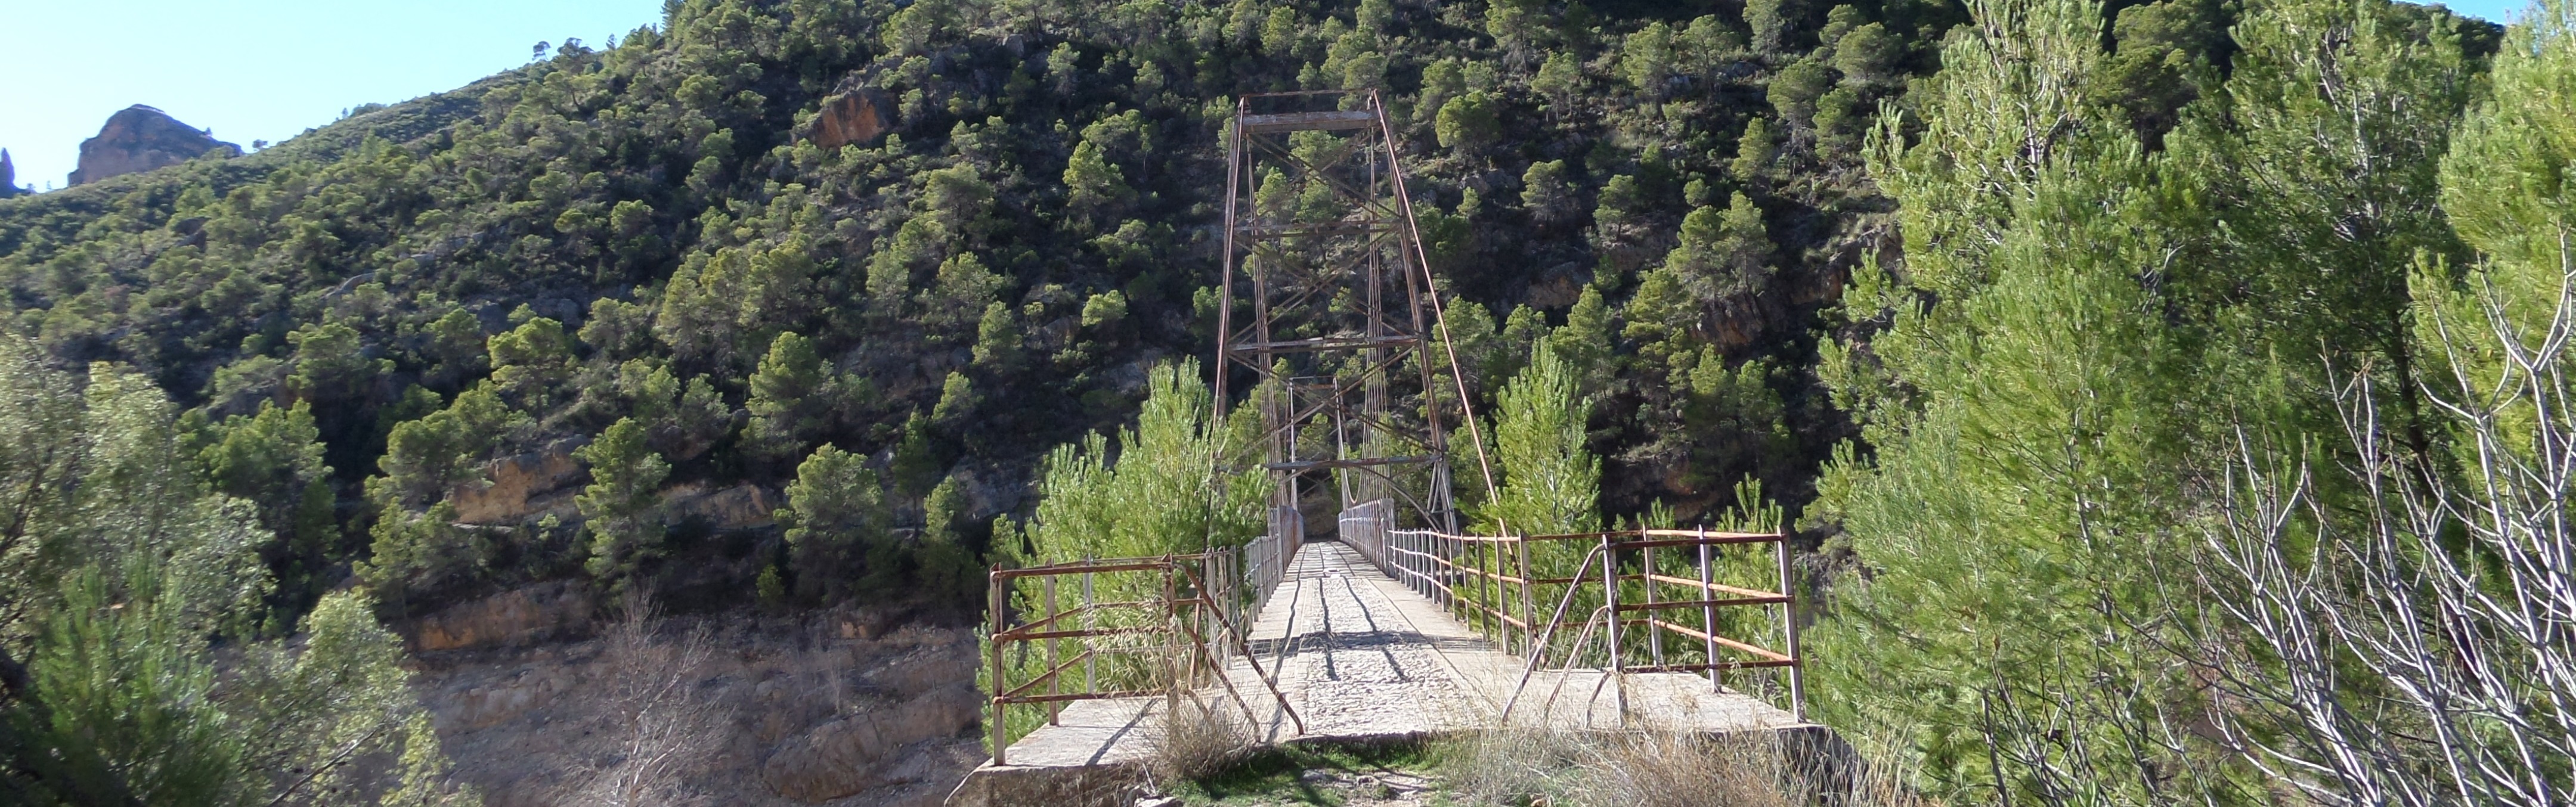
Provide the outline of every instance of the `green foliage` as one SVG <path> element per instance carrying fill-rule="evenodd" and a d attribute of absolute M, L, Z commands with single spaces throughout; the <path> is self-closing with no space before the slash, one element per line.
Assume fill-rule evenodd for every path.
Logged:
<path fill-rule="evenodd" d="M 1113 290 L 1092 295 L 1085 302 L 1081 310 L 1081 324 L 1087 328 L 1104 327 L 1118 322 L 1126 318 L 1128 310 L 1127 300 L 1122 291 Z"/>
<path fill-rule="evenodd" d="M 1628 36 L 1620 56 L 1620 68 L 1630 85 L 1646 98 L 1657 99 L 1664 97 L 1675 66 L 1675 36 L 1670 27 L 1661 22 L 1655 22 Z"/>
<path fill-rule="evenodd" d="M 1549 99 L 1552 113 L 1562 114 L 1563 109 L 1571 105 L 1576 95 L 1584 89 L 1584 74 L 1578 61 L 1572 53 L 1558 52 L 1550 55 L 1531 78 L 1531 89 Z M 1426 76 L 1426 86 L 1430 79 Z"/>
<path fill-rule="evenodd" d="M 943 380 L 941 397 L 932 410 L 931 417 L 934 422 L 958 427 L 965 425 L 979 402 L 971 380 L 963 372 L 952 372 Z"/>
<path fill-rule="evenodd" d="M 1134 190 L 1125 182 L 1123 170 L 1105 158 L 1099 144 L 1087 138 L 1077 145 L 1061 179 L 1069 192 L 1068 204 L 1080 215 L 1096 218 L 1114 211 L 1114 207 L 1133 196 Z"/>
<path fill-rule="evenodd" d="M 213 703 L 214 669 L 153 591 L 134 591 L 132 582 L 149 584 L 148 577 L 129 582 L 125 593 L 144 593 L 130 602 L 112 592 L 101 571 L 92 567 L 68 582 L 59 610 L 47 626 L 27 670 L 49 718 L 34 746 L 75 758 L 93 757 L 104 763 L 106 775 L 138 803 L 157 805 L 248 803 L 255 790 L 253 769 L 243 767 L 244 738 L 226 732 L 224 712 Z"/>
<path fill-rule="evenodd" d="M 1835 83 L 1833 69 L 1822 60 L 1811 56 L 1788 65 L 1772 78 L 1766 90 L 1768 99 L 1782 120 L 1801 125 L 1811 125 L 1816 114 L 1818 101 L 1832 89 Z"/>
<path fill-rule="evenodd" d="M 294 347 L 292 365 L 295 369 L 289 379 L 290 386 L 299 396 L 325 400 L 346 399 L 358 393 L 360 386 L 382 370 L 377 363 L 367 360 L 360 334 L 353 328 L 343 323 L 322 323 L 307 326 L 286 335 L 286 341 Z"/>
<path fill-rule="evenodd" d="M 196 458 L 213 490 L 255 504 L 260 525 L 276 539 L 261 552 L 283 588 L 300 596 L 318 596 L 318 588 L 335 583 L 322 577 L 340 546 L 340 529 L 333 512 L 332 469 L 324 463 L 324 448 L 308 402 L 298 402 L 286 409 L 264 401 L 255 416 L 235 415 L 207 429 Z"/>
<path fill-rule="evenodd" d="M 929 601 L 969 607 L 979 602 L 987 590 L 984 572 L 960 531 L 965 516 L 966 494 L 956 478 L 951 476 L 934 488 L 924 501 L 924 525 L 915 542 L 912 563 L 915 584 L 912 588 Z"/>
<path fill-rule="evenodd" d="M 1743 11 L 1744 19 L 1752 33 L 1752 46 L 1764 53 L 1777 53 L 1786 50 L 1790 44 L 1789 39 L 1796 22 L 1795 17 L 1798 13 L 1795 0 L 1747 0 Z"/>
<path fill-rule="evenodd" d="M 779 334 L 749 380 L 749 395 L 746 404 L 750 416 L 743 429 L 744 439 L 758 455 L 780 460 L 802 454 L 810 441 L 829 430 L 846 409 L 863 403 L 856 398 L 865 392 L 865 380 L 847 376 L 826 365 L 810 340 L 791 331 Z"/>
<path fill-rule="evenodd" d="M 1586 425 L 1593 408 L 1578 385 L 1575 371 L 1552 351 L 1543 351 L 1500 392 L 1493 428 L 1499 487 L 1477 511 L 1483 529 L 1526 535 L 1584 532 L 1597 528 L 1600 463 L 1585 447 Z"/>
<path fill-rule="evenodd" d="M 386 454 L 378 461 L 384 476 L 369 481 L 369 491 L 382 504 L 410 507 L 434 502 L 445 496 L 454 485 L 475 478 L 471 464 L 486 453 L 506 435 L 506 430 L 522 423 L 526 417 L 503 402 L 498 389 L 487 381 L 465 391 L 447 406 L 420 419 L 399 423 L 388 433 Z"/>
<path fill-rule="evenodd" d="M 1086 558 L 1142 557 L 1198 551 L 1209 546 L 1236 546 L 1263 530 L 1260 502 L 1268 490 L 1257 467 L 1231 480 L 1214 476 L 1209 459 L 1233 454 L 1226 422 L 1210 420 L 1210 393 L 1194 360 L 1155 367 L 1136 427 L 1118 431 L 1113 452 L 1109 436 L 1095 433 L 1081 442 L 1058 447 L 1048 455 L 1040 491 L 1042 498 L 1026 532 L 1034 563 L 1051 563 Z"/>
<path fill-rule="evenodd" d="M 883 489 L 875 472 L 865 466 L 865 458 L 824 444 L 798 466 L 796 477 L 786 488 L 787 503 L 776 515 L 783 528 L 801 597 L 835 599 L 849 595 L 871 549 L 890 541 Z M 871 593 L 880 597 L 888 593 L 887 589 L 871 586 Z"/>
<path fill-rule="evenodd" d="M 1521 198 L 1523 205 L 1537 221 L 1552 223 L 1565 221 L 1578 212 L 1575 191 L 1568 178 L 1568 167 L 1564 159 L 1532 163 L 1522 177 L 1523 188 Z"/>
<path fill-rule="evenodd" d="M 573 455 L 588 465 L 593 482 L 574 498 L 592 536 L 585 568 L 610 590 L 623 590 L 644 564 L 660 557 L 665 528 L 660 515 L 659 486 L 670 470 L 669 464 L 645 444 L 645 428 L 632 418 L 621 418 Z"/>
<path fill-rule="evenodd" d="M 551 319 L 539 317 L 530 319 L 513 329 L 494 336 L 487 342 L 492 370 L 491 381 L 499 390 L 522 402 L 525 409 L 546 409 L 546 396 L 570 376 L 572 358 L 570 342 L 560 323 Z"/>
<path fill-rule="evenodd" d="M 1872 173 L 1897 201 L 1907 251 L 1901 273 L 1865 266 L 1843 299 L 1868 338 L 1828 348 L 1818 370 L 1858 421 L 1869 450 L 1839 449 L 1808 518 L 1838 529 L 1852 567 L 1832 582 L 1836 619 L 1814 634 L 1817 657 L 1845 659 L 1825 675 L 1829 720 L 1890 728 L 1934 798 L 2036 798 L 2081 788 L 2109 801 L 2262 802 L 2259 770 L 2219 743 L 2175 742 L 2158 724 L 2223 704 L 2201 699 L 2172 626 L 2198 620 L 2197 603 L 2175 598 L 2199 547 L 2184 535 L 2213 518 L 2214 480 L 2241 457 L 2237 440 L 2329 453 L 2344 424 L 2325 391 L 2359 373 L 2376 374 L 2402 462 L 2422 464 L 2429 434 L 2409 428 L 2413 346 L 2395 335 L 2409 267 L 2457 253 L 2446 228 L 2433 223 L 2432 159 L 2474 80 L 2470 40 L 2454 17 L 2384 3 L 2292 2 L 2250 5 L 2232 29 L 2237 54 L 2223 90 L 2195 103 L 2138 95 L 2148 84 L 2220 80 L 2202 67 L 2213 22 L 2182 6 L 2131 7 L 2107 40 L 2101 7 L 2085 2 L 1971 3 L 1979 28 L 1946 44 L 1942 72 L 1916 89 L 1920 128 L 1901 139 L 1891 127 L 1873 139 Z M 2230 675 L 2279 675 L 2260 665 Z M 2117 761 L 2087 755 L 2117 746 Z"/>
<path fill-rule="evenodd" d="M 1024 337 L 1010 307 L 998 300 L 986 305 L 978 322 L 976 343 L 972 355 L 975 364 L 992 372 L 1005 373 L 1016 370 L 1022 358 Z"/>
<path fill-rule="evenodd" d="M 1436 135 L 1440 145 L 1447 148 L 1471 150 L 1494 139 L 1500 132 L 1499 102 L 1482 90 L 1472 90 L 1443 104 L 1437 118 Z"/>
<path fill-rule="evenodd" d="M 1894 78 L 1897 59 L 1901 58 L 1903 45 L 1882 23 L 1872 22 L 1854 28 L 1842 35 L 1835 43 L 1833 65 L 1847 81 L 1865 83 L 1882 83 Z"/>
<path fill-rule="evenodd" d="M 245 759 L 256 772 L 299 772 L 287 779 L 294 792 L 288 803 L 340 804 L 382 792 L 381 805 L 478 803 L 470 792 L 459 792 L 447 783 L 450 771 L 434 732 L 426 731 L 429 714 L 412 696 L 402 640 L 375 620 L 373 603 L 364 592 L 342 592 L 324 596 L 304 621 L 305 637 L 301 648 L 262 647 L 241 675 L 241 701 L 232 717 L 248 726 Z M 396 757 L 394 787 L 380 789 L 384 776 L 358 761 L 379 753 Z"/>
<path fill-rule="evenodd" d="M 1550 354 L 1563 363 L 1561 369 L 1573 378 L 1577 387 L 1588 395 L 1598 395 L 1607 391 L 1619 360 L 1612 340 L 1611 313 L 1605 297 L 1599 288 L 1587 286 L 1582 292 L 1574 306 L 1569 310 L 1564 324 L 1549 332 L 1534 353 Z"/>
<path fill-rule="evenodd" d="M 1541 0 L 1497 0 L 1488 4 L 1483 28 L 1503 49 L 1514 54 L 1524 54 L 1535 44 L 1532 40 L 1540 31 L 1541 22 L 1537 17 L 1544 12 Z"/>
<path fill-rule="evenodd" d="M 1767 262 L 1773 247 L 1762 219 L 1762 211 L 1743 193 L 1735 192 L 1724 210 L 1704 206 L 1692 212 L 1683 222 L 1679 245 L 1665 258 L 1665 267 L 1684 290 L 1704 303 L 1747 294 L 1762 287 L 1772 271 Z"/>
<path fill-rule="evenodd" d="M 260 629 L 278 630 L 263 599 L 271 584 L 262 553 L 282 550 L 262 521 L 273 517 L 312 527 L 311 514 L 275 505 L 314 501 L 310 489 L 327 477 L 309 406 L 270 407 L 183 435 L 167 399 L 134 372 L 107 363 L 91 366 L 85 389 L 42 363 L 32 344 L 0 334 L 0 383 L 10 394 L 0 416 L 16 521 L 0 537 L 7 573 L 0 575 L 0 777 L 15 800 L 29 803 L 238 804 L 347 804 L 387 790 L 385 777 L 359 762 L 379 752 L 399 753 L 408 767 L 443 767 L 434 736 L 389 729 L 424 714 L 409 689 L 399 640 L 377 622 L 365 593 L 328 594 L 303 618 L 301 640 L 262 639 Z M 223 676 L 217 674 L 215 643 L 228 644 Z M 473 801 L 439 786 L 443 805 Z"/>
<path fill-rule="evenodd" d="M 269 604 L 288 626 L 341 568 L 355 569 L 388 613 L 407 613 L 577 571 L 588 543 L 517 504 L 522 471 L 559 468 L 565 447 L 632 419 L 643 449 L 710 490 L 786 486 L 796 461 L 825 444 L 877 458 L 904 511 L 965 463 L 979 491 L 1033 485 L 1046 448 L 1130 422 L 1135 367 L 1206 350 L 1214 317 L 1211 176 L 1232 98 L 1298 87 L 1382 90 L 1400 142 L 1446 147 L 1407 156 L 1407 177 L 1441 292 L 1482 312 L 1527 312 L 1485 329 L 1468 384 L 1488 397 L 1561 316 L 1587 323 L 1554 340 L 1579 355 L 1596 400 L 1609 479 L 1604 507 L 1630 513 L 1659 498 L 1705 505 L 1711 492 L 1675 489 L 1688 451 L 1637 452 L 1685 426 L 1669 377 L 1682 350 L 1785 369 L 1783 416 L 1799 444 L 1786 476 L 1799 479 L 1846 430 L 1811 382 L 1815 300 L 1886 210 L 1847 149 L 1808 159 L 1808 133 L 1759 108 L 1767 76 L 1816 44 L 1836 48 L 1862 24 L 1807 42 L 1821 10 L 1801 4 L 1695 18 L 1641 5 L 1565 6 L 1522 0 L 1448 9 L 1366 0 L 1327 4 L 763 3 L 709 0 L 672 5 L 662 25 L 601 49 L 568 49 L 466 87 L 355 116 L 243 159 L 197 162 L 0 204 L 0 330 L 30 337 L 57 367 L 123 361 L 217 425 L 308 402 L 321 465 L 237 490 L 281 537 L 262 551 L 282 585 Z M 1690 212 L 1739 190 L 1775 217 L 1768 273 L 1740 298 L 1659 312 L 1658 319 L 1703 324 L 1692 345 L 1619 339 L 1643 273 L 1678 244 Z M 1814 140 L 1850 139 L 1931 60 L 1912 57 L 1950 22 L 1940 10 L 1859 2 L 1852 19 L 1884 23 L 1900 53 Z M 870 139 L 823 148 L 817 110 L 862 83 L 887 128 Z M 1256 206 L 1292 219 L 1336 215 L 1321 186 L 1254 181 Z M 1799 154 L 1727 182 L 1740 125 Z M 671 550 L 705 554 L 758 541 L 759 526 Z M 693 564 L 740 574 L 723 589 L 751 594 L 759 564 Z M 1023 495 L 967 497 L 978 525 Z M 1299 137 L 1300 156 L 1323 157 L 1332 137 Z M 811 347 L 774 355 L 786 333 Z"/>
<path fill-rule="evenodd" d="M 2221 11 L 2212 4 L 2187 0 L 2162 0 L 2120 9 L 2113 30 L 2117 46 L 2100 82 L 2095 86 L 2096 102 L 2120 109 L 2143 140 L 2154 143 L 2175 125 L 2181 107 L 2199 97 L 2203 83 L 2217 79 L 2209 71 L 2229 39 L 2220 33 Z"/>

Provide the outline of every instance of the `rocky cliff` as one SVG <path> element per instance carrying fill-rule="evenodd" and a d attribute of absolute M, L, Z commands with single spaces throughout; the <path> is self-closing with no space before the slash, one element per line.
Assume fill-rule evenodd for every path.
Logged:
<path fill-rule="evenodd" d="M 15 166 L 6 148 L 0 148 L 0 199 L 10 198 L 24 192 L 15 182 Z"/>
<path fill-rule="evenodd" d="M 152 106 L 134 105 L 112 115 L 97 136 L 82 142 L 77 169 L 68 176 L 69 185 L 78 185 L 126 174 L 147 171 L 192 159 L 217 150 L 230 157 L 241 154 L 239 146 L 214 139 L 208 131 L 192 128 Z"/>
<path fill-rule="evenodd" d="M 650 620 L 595 615 L 586 592 L 547 584 L 452 608 L 413 627 L 417 647 L 438 647 L 415 655 L 418 686 L 461 777 L 484 793 L 488 807 L 610 803 L 776 807 L 930 807 L 985 756 L 974 733 L 982 700 L 975 687 L 977 642 L 971 631 L 906 622 L 886 611 L 830 609 L 790 617 L 733 612 Z"/>

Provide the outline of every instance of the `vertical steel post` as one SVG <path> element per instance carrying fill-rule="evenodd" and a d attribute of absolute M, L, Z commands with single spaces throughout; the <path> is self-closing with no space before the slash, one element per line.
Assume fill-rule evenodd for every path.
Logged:
<path fill-rule="evenodd" d="M 1048 672 L 1048 694 L 1061 695 L 1060 675 L 1057 671 L 1061 650 L 1062 638 L 1046 639 L 1046 661 Z M 1046 618 L 1051 622 L 1059 614 L 1056 593 L 1057 586 L 1056 577 L 1051 574 L 1041 578 Z M 1060 725 L 1061 701 L 1050 701 L 1047 705 L 1049 725 Z"/>
<path fill-rule="evenodd" d="M 1705 603 L 1714 599 L 1712 585 L 1712 548 L 1708 541 L 1707 531 L 1704 526 L 1697 529 L 1698 576 L 1700 588 L 1698 597 L 1702 600 L 1704 651 L 1704 661 L 1712 666 L 1706 671 L 1713 691 L 1722 690 L 1720 670 L 1715 667 L 1718 662 L 1714 617 L 1715 607 Z"/>
<path fill-rule="evenodd" d="M 1177 719 L 1181 693 L 1185 685 L 1177 648 L 1180 620 L 1175 574 L 1168 561 L 1162 568 L 1163 578 L 1162 606 L 1166 628 L 1161 631 L 1163 656 L 1166 679 L 1166 720 Z"/>
<path fill-rule="evenodd" d="M 1654 664 L 1659 666 L 1665 664 L 1661 628 L 1655 621 L 1661 612 L 1651 607 L 1657 602 L 1657 586 L 1654 559 L 1657 547 L 1648 547 L 1643 550 L 1641 561 L 1643 580 L 1644 602 L 1648 607 L 1643 613 L 1647 621 L 1645 627 L 1649 640 L 1650 655 Z"/>
<path fill-rule="evenodd" d="M 1218 666 L 1210 672 L 1220 676 L 1224 674 L 1223 642 L 1217 640 L 1218 615 L 1215 610 L 1218 606 L 1215 589 L 1218 579 L 1216 575 L 1218 569 L 1217 554 L 1211 550 L 1200 557 L 1198 602 L 1193 606 L 1196 613 L 1194 621 L 1199 627 L 1197 635 L 1205 643 L 1200 646 L 1199 653 Z"/>
<path fill-rule="evenodd" d="M 1488 612 L 1488 621 L 1492 629 L 1491 636 L 1497 646 L 1508 652 L 1510 646 L 1509 625 L 1503 618 L 1509 613 L 1506 605 L 1505 584 L 1501 579 L 1502 561 L 1499 542 L 1480 541 L 1480 560 L 1485 579 L 1483 587 L 1486 593 Z"/>
<path fill-rule="evenodd" d="M 1236 254 L 1236 238 L 1239 200 L 1242 194 L 1241 182 L 1245 159 L 1243 147 L 1244 137 L 1240 124 L 1248 102 L 1240 98 L 1233 126 L 1229 127 L 1227 149 L 1228 164 L 1223 212 L 1224 225 L 1216 335 L 1217 358 L 1213 372 L 1212 423 L 1221 421 L 1227 413 L 1229 402 L 1227 378 L 1233 368 L 1227 362 L 1233 351 L 1232 305 Z"/>
<path fill-rule="evenodd" d="M 1530 594 L 1530 585 L 1538 585 L 1538 572 L 1530 569 L 1530 541 L 1519 536 L 1512 536 L 1511 526 L 1505 526 L 1501 533 L 1512 538 L 1512 557 L 1520 560 L 1520 652 L 1533 652 L 1538 645 L 1538 602 Z"/>
<path fill-rule="evenodd" d="M 1781 594 L 1789 600 L 1782 604 L 1783 623 L 1786 653 L 1792 659 L 1789 668 L 1791 711 L 1794 719 L 1804 723 L 1803 672 L 1803 656 L 1800 654 L 1793 569 L 1784 529 L 1777 534 L 1776 544 Z"/>
<path fill-rule="evenodd" d="M 1010 689 L 1005 676 L 1002 651 L 1005 614 L 1004 605 L 1006 581 L 999 577 L 1000 565 L 995 563 L 988 574 L 989 644 L 990 652 L 989 667 L 992 689 L 991 716 L 989 730 L 993 762 L 997 766 L 1005 764 L 1005 753 L 1007 741 L 1004 696 Z"/>
<path fill-rule="evenodd" d="M 1619 726 L 1624 729 L 1627 719 L 1621 625 L 1619 584 L 1616 570 L 1615 543 L 1609 533 L 1601 536 L 1605 594 L 1606 632 L 1609 654 L 1609 670 L 1616 696 Z"/>
<path fill-rule="evenodd" d="M 1095 603 L 1092 572 L 1086 571 L 1081 574 L 1080 585 L 1083 609 L 1082 617 L 1079 621 L 1081 628 L 1088 630 L 1094 626 L 1094 614 L 1092 607 Z M 1097 693 L 1096 668 L 1096 653 L 1084 656 L 1084 693 Z M 1082 643 L 1085 650 L 1089 651 L 1090 637 L 1085 637 Z"/>

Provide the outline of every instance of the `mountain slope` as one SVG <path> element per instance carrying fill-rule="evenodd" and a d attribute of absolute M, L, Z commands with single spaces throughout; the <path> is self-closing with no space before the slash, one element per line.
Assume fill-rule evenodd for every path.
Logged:
<path fill-rule="evenodd" d="M 1610 457 L 1609 510 L 1633 514 L 1660 500 L 1694 516 L 1748 476 L 1794 507 L 1826 448 L 1847 433 L 1810 374 L 1819 314 L 1863 255 L 1890 246 L 1884 203 L 1859 178 L 1857 151 L 1876 104 L 1897 99 L 1959 12 L 1935 3 L 1756 2 L 1749 11 L 1650 4 L 1190 3 L 1081 4 L 694 0 L 604 50 L 568 45 L 548 59 L 456 91 L 360 113 L 271 149 L 0 203 L 0 273 L 13 328 L 38 337 L 59 362 L 131 362 L 191 406 L 208 442 L 309 411 L 327 473 L 328 519 L 298 509 L 306 488 L 243 481 L 234 492 L 268 504 L 288 611 L 355 569 L 400 609 L 419 609 L 517 581 L 588 574 L 612 588 L 640 578 L 698 601 L 740 600 L 765 568 L 790 600 L 834 599 L 863 573 L 882 590 L 938 576 L 897 537 L 927 520 L 976 549 L 990 517 L 1024 511 L 1037 457 L 1049 447 L 1130 418 L 1152 361 L 1205 352 L 1215 263 L 1218 134 L 1234 93 L 1303 88 L 1381 88 L 1391 93 L 1432 240 L 1472 367 L 1496 383 L 1543 340 L 1574 356 L 1600 399 L 1593 446 Z M 769 517 L 810 452 L 826 443 L 866 459 L 869 511 L 832 526 L 838 559 L 788 558 Z M 808 141 L 823 105 L 854 91 L 883 102 L 891 131 L 835 150 Z"/>

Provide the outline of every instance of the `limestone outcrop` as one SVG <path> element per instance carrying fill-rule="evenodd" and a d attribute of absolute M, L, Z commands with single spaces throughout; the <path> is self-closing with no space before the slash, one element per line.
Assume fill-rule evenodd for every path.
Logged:
<path fill-rule="evenodd" d="M 747 482 L 711 491 L 703 482 L 690 482 L 668 488 L 660 493 L 670 521 L 701 520 L 709 527 L 721 531 L 767 527 L 774 523 L 773 512 L 783 502 L 763 488 Z"/>
<path fill-rule="evenodd" d="M 931 778 L 918 763 L 936 759 L 935 755 L 899 753 L 919 743 L 954 737 L 979 720 L 978 700 L 971 689 L 949 686 L 824 723 L 777 746 L 761 768 L 761 780 L 782 797 L 808 803 L 819 803 L 854 795 L 873 788 Z"/>
<path fill-rule="evenodd" d="M 464 484 L 449 495 L 461 522 L 473 524 L 513 524 L 541 512 L 560 510 L 568 519 L 573 484 L 586 476 L 586 469 L 570 455 L 584 440 L 568 438 L 547 446 L 541 450 L 494 460 L 483 469 L 489 484 Z"/>
<path fill-rule="evenodd" d="M 0 199 L 9 198 L 24 193 L 24 190 L 17 185 L 15 179 L 15 166 L 6 148 L 0 148 Z"/>
<path fill-rule="evenodd" d="M 98 135 L 81 143 L 78 167 L 67 177 L 70 185 L 90 183 L 117 176 L 157 169 L 215 152 L 237 157 L 242 152 L 237 145 L 216 140 L 209 131 L 193 128 L 152 107 L 137 104 L 111 115 Z"/>
<path fill-rule="evenodd" d="M 791 618 L 766 618 L 741 612 L 670 618 L 639 627 L 616 618 L 599 619 L 583 638 L 423 655 L 416 684 L 460 776 L 481 790 L 489 807 L 587 804 L 602 781 L 642 795 L 639 803 L 763 807 L 931 807 L 986 756 L 973 730 L 981 716 L 982 697 L 975 684 L 979 645 L 971 630 L 911 624 L 871 639 L 848 636 L 847 623 L 866 615 L 835 610 Z"/>
<path fill-rule="evenodd" d="M 415 651 L 438 651 L 485 647 L 520 646 L 584 630 L 594 615 L 594 599 L 586 586 L 576 581 L 557 581 L 509 591 L 479 600 L 458 604 L 418 620 L 409 632 Z"/>
<path fill-rule="evenodd" d="M 819 147 L 835 149 L 847 144 L 871 142 L 889 127 L 888 104 L 877 94 L 864 90 L 854 90 L 830 97 L 823 102 L 810 136 Z"/>

